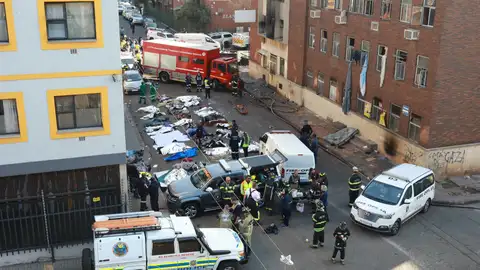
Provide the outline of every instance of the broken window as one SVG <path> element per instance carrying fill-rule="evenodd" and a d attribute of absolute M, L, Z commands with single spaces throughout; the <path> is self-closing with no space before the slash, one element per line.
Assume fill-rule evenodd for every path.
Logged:
<path fill-rule="evenodd" d="M 376 70 L 379 72 L 381 72 L 383 63 L 382 59 L 386 52 L 386 47 L 382 45 L 378 45 L 377 50 L 377 55 Z"/>
<path fill-rule="evenodd" d="M 395 57 L 396 58 L 395 63 L 395 68 L 394 79 L 397 80 L 401 80 L 401 81 L 405 80 L 406 63 L 407 59 L 407 52 L 402 51 L 397 49 Z"/>
<path fill-rule="evenodd" d="M 321 30 L 321 34 L 320 47 L 320 51 L 326 53 L 327 51 L 328 42 L 327 35 L 327 31 L 325 30 Z"/>
<path fill-rule="evenodd" d="M 398 132 L 399 128 L 400 118 L 401 112 L 402 114 L 402 109 L 400 106 L 393 104 L 391 104 L 388 128 L 393 131 L 396 132 Z"/>
<path fill-rule="evenodd" d="M 345 58 L 347 62 L 351 62 L 353 59 L 353 54 L 355 43 L 355 39 L 350 37 L 347 37 L 346 52 Z"/>
<path fill-rule="evenodd" d="M 382 0 L 381 5 L 381 11 L 380 18 L 384 20 L 389 20 L 391 17 L 392 4 L 392 0 Z"/>
<path fill-rule="evenodd" d="M 415 114 L 412 114 L 412 115 L 409 122 L 408 137 L 408 138 L 417 142 L 418 142 L 420 138 L 421 120 L 422 118 L 419 116 Z"/>
<path fill-rule="evenodd" d="M 422 25 L 427 26 L 434 26 L 434 22 L 436 10 L 436 1 L 434 0 L 425 0 L 423 1 L 422 20 Z"/>
<path fill-rule="evenodd" d="M 426 87 L 427 81 L 429 59 L 428 57 L 420 56 L 420 54 L 417 58 L 417 62 L 415 78 L 415 85 L 421 88 L 422 88 Z"/>

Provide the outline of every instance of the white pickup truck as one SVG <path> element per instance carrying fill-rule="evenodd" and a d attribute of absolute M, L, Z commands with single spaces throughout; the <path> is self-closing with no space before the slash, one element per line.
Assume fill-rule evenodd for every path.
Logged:
<path fill-rule="evenodd" d="M 241 49 L 248 49 L 249 47 L 249 34 L 248 32 L 246 33 L 234 33 L 232 39 L 232 45 L 234 48 Z"/>
<path fill-rule="evenodd" d="M 240 264 L 246 263 L 243 243 L 237 233 L 230 229 L 220 228 L 196 228 L 188 217 L 164 216 L 159 212 L 149 211 L 97 216 L 93 225 L 93 249 L 84 249 L 82 253 L 82 270 L 119 269 L 133 269 L 137 270 L 156 269 L 206 269 L 233 270 L 240 269 Z"/>

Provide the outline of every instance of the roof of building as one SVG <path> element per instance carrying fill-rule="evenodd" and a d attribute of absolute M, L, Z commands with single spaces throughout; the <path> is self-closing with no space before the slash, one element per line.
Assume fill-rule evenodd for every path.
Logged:
<path fill-rule="evenodd" d="M 189 48 L 201 50 L 206 51 L 218 50 L 218 46 L 217 48 L 215 44 L 199 44 L 183 42 L 173 40 L 163 39 L 156 39 L 152 40 L 145 40 L 144 43 L 144 47 L 146 43 L 149 43 L 163 45 L 172 46 L 184 48 Z"/>

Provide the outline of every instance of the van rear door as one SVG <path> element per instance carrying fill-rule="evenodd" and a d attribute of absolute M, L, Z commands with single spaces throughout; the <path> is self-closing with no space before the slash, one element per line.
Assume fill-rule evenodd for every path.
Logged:
<path fill-rule="evenodd" d="M 285 171 L 284 168 L 285 164 L 288 160 L 286 156 L 282 154 L 279 150 L 278 151 L 277 149 L 272 152 L 274 153 L 269 153 L 269 156 L 278 164 L 276 168 L 277 168 L 277 174 L 282 176 L 282 179 L 285 175 Z"/>

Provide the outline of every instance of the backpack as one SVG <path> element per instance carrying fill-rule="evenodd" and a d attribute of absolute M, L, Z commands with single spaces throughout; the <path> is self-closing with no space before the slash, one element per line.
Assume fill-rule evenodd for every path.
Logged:
<path fill-rule="evenodd" d="M 266 229 L 265 227 L 265 232 L 268 234 L 276 234 L 274 235 L 278 234 L 279 230 L 277 226 L 274 223 L 270 224 Z"/>

